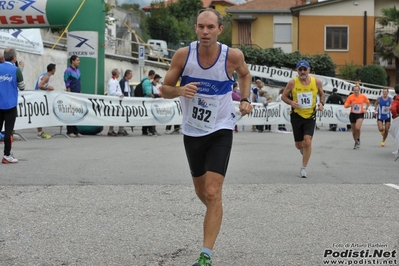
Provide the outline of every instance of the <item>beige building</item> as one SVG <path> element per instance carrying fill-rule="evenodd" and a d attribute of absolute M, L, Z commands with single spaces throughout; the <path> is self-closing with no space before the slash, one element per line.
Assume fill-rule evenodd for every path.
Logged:
<path fill-rule="evenodd" d="M 203 8 L 212 8 L 216 10 L 221 14 L 224 16 L 226 13 L 225 14 L 225 9 L 236 5 L 237 4 L 229 0 L 202 0 L 203 6 Z M 178 2 L 178 0 L 170 0 L 168 1 L 161 1 L 159 2 L 163 2 L 166 7 L 169 4 Z M 142 10 L 146 12 L 151 12 L 151 5 L 150 5 L 143 7 Z M 157 5 L 154 6 L 157 7 Z"/>
<path fill-rule="evenodd" d="M 302 2 L 297 0 L 281 0 L 277 1 L 269 0 L 254 0 L 226 9 L 226 12 L 232 15 L 233 22 L 232 27 L 232 46 L 238 46 L 242 45 L 256 47 L 264 49 L 274 47 L 281 47 L 283 51 L 289 53 L 297 50 L 298 45 L 297 28 L 297 22 L 296 17 L 292 16 L 290 8 Z"/>
<path fill-rule="evenodd" d="M 232 46 L 242 45 L 262 48 L 281 47 L 286 53 L 297 51 L 303 54 L 315 55 L 320 54 L 328 54 L 338 67 L 353 62 L 358 65 L 379 64 L 385 68 L 389 77 L 390 85 L 396 84 L 395 75 L 396 70 L 394 61 L 385 61 L 378 57 L 374 50 L 374 35 L 381 27 L 377 22 L 377 18 L 382 16 L 381 8 L 390 8 L 398 4 L 398 0 L 329 0 L 318 2 L 314 0 L 253 0 L 230 8 L 225 11 L 233 16 L 232 33 Z"/>

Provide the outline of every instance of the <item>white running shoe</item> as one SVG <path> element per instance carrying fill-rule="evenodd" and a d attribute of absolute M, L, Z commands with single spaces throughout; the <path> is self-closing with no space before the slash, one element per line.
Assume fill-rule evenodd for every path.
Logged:
<path fill-rule="evenodd" d="M 307 176 L 306 170 L 303 168 L 301 168 L 300 173 L 300 177 L 302 178 L 306 178 Z"/>
<path fill-rule="evenodd" d="M 398 154 L 398 150 L 394 151 L 393 150 L 392 154 L 397 155 Z"/>
<path fill-rule="evenodd" d="M 10 154 L 9 156 L 4 155 L 2 159 L 2 163 L 6 164 L 13 163 L 18 163 L 18 159 L 14 158 L 13 155 L 14 154 Z"/>

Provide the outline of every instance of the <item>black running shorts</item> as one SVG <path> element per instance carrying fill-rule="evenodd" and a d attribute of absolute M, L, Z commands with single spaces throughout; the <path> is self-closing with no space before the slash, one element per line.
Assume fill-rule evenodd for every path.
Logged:
<path fill-rule="evenodd" d="M 184 135 L 184 145 L 192 177 L 199 177 L 203 175 L 208 171 L 215 172 L 225 176 L 227 169 L 232 146 L 233 136 L 233 130 L 222 129 L 208 135 L 199 137 L 193 137 Z"/>
<path fill-rule="evenodd" d="M 291 116 L 291 121 L 294 138 L 295 142 L 299 142 L 304 140 L 304 136 L 307 135 L 313 136 L 316 125 L 316 122 L 314 118 L 306 119 L 302 117 L 298 114 L 292 111 Z"/>
<path fill-rule="evenodd" d="M 390 117 L 386 119 L 377 119 L 377 121 L 379 121 L 383 123 L 383 124 L 386 123 L 390 123 L 391 121 L 391 117 Z"/>
<path fill-rule="evenodd" d="M 364 113 L 350 113 L 349 117 L 350 123 L 355 124 L 357 119 L 364 119 Z"/>

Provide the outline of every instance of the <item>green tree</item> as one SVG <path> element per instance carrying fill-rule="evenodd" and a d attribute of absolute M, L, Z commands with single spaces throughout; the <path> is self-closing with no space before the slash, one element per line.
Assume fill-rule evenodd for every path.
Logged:
<path fill-rule="evenodd" d="M 187 18 L 180 21 L 178 21 L 178 26 L 179 32 L 178 30 L 178 35 L 177 39 L 172 42 L 176 44 L 181 42 L 182 41 L 189 42 L 195 40 L 196 36 L 194 30 L 193 22 L 192 24 L 193 19 L 192 19 Z"/>
<path fill-rule="evenodd" d="M 183 40 L 187 41 L 191 41 L 195 36 L 193 29 L 192 16 L 189 14 L 196 14 L 197 9 L 188 11 L 185 5 L 179 4 L 180 5 L 171 4 L 165 7 L 164 2 L 153 2 L 151 5 L 151 14 L 147 18 L 146 24 L 151 38 L 156 39 L 161 39 L 166 41 L 171 44 L 178 44 Z M 193 1 L 191 0 L 184 0 L 183 3 L 187 3 L 187 1 Z M 178 16 L 174 15 L 178 13 Z"/>
<path fill-rule="evenodd" d="M 387 74 L 384 68 L 378 65 L 367 65 L 362 67 L 361 67 L 358 72 L 358 77 L 362 82 L 367 83 L 374 84 L 382 86 L 386 86 L 387 84 Z"/>
<path fill-rule="evenodd" d="M 169 10 L 165 6 L 163 2 L 157 3 L 152 2 L 151 7 L 151 15 L 147 17 L 147 25 L 150 36 L 154 39 L 160 39 L 169 42 L 178 38 L 178 22 L 175 18 L 171 16 Z"/>
<path fill-rule="evenodd" d="M 313 55 L 311 59 L 309 59 L 309 62 L 312 68 L 312 72 L 319 75 L 330 76 L 334 77 L 335 75 L 336 64 L 333 61 L 331 57 L 327 54 L 319 54 L 317 55 Z"/>
<path fill-rule="evenodd" d="M 232 37 L 231 39 L 232 33 L 232 20 L 230 15 L 225 15 L 227 16 L 223 17 L 223 30 L 221 34 L 219 35 L 218 39 L 220 42 L 229 46 L 231 46 L 232 42 Z"/>
<path fill-rule="evenodd" d="M 198 11 L 203 8 L 203 4 L 201 0 L 180 0 L 176 2 L 168 5 L 167 7 L 170 13 L 170 15 L 174 17 L 179 21 L 186 19 L 195 18 L 197 14 Z"/>
<path fill-rule="evenodd" d="M 399 84 L 399 12 L 396 8 L 396 5 L 392 8 L 386 8 L 382 9 L 383 17 L 376 19 L 382 27 L 382 29 L 378 29 L 375 34 L 375 45 L 377 53 L 383 58 L 388 60 L 395 59 L 396 75 L 396 83 Z"/>
<path fill-rule="evenodd" d="M 174 3 L 170 3 L 166 7 L 163 1 L 153 1 L 151 4 L 151 13 L 147 18 L 146 23 L 149 35 L 154 39 L 161 39 L 167 41 L 171 47 L 179 47 L 180 43 L 188 44 L 190 42 L 196 40 L 196 36 L 194 28 L 198 11 L 203 8 L 203 4 L 201 0 L 180 0 Z M 222 33 L 219 37 L 219 41 L 227 45 L 231 46 L 231 26 L 232 22 L 230 16 L 224 16 L 223 21 L 224 29 Z"/>
<path fill-rule="evenodd" d="M 307 60 L 310 64 L 312 73 L 320 75 L 331 76 L 335 76 L 335 70 L 336 66 L 329 55 L 325 54 L 321 55 L 315 55 L 313 56 L 300 54 L 298 51 L 291 53 L 286 53 L 280 48 L 274 48 L 262 49 L 243 46 L 238 48 L 243 52 L 246 62 L 250 64 L 265 65 L 267 66 L 280 68 L 283 67 L 294 69 L 296 67 L 296 63 L 300 60 Z"/>
<path fill-rule="evenodd" d="M 111 22 L 108 17 L 110 14 L 113 8 L 114 8 L 116 7 L 107 3 L 105 3 L 105 8 L 106 18 L 106 22 L 105 20 L 106 25 L 110 25 L 112 24 L 112 20 Z"/>
<path fill-rule="evenodd" d="M 178 39 L 171 40 L 171 43 L 176 44 L 183 42 L 187 44 L 188 43 L 196 39 L 196 36 L 194 30 L 194 26 L 196 22 L 196 17 L 199 10 L 203 8 L 202 0 L 179 0 L 178 2 L 172 3 L 167 6 L 171 16 L 175 18 L 178 22 L 179 27 L 175 30 L 177 31 Z"/>
<path fill-rule="evenodd" d="M 132 11 L 140 11 L 141 9 L 139 4 L 133 3 L 135 4 L 129 4 L 125 3 L 120 6 L 120 7 L 127 10 Z"/>
<path fill-rule="evenodd" d="M 343 66 L 342 65 L 339 69 L 340 74 L 340 78 L 347 80 L 353 81 L 358 79 L 358 73 L 361 67 L 362 66 L 357 65 L 352 61 L 349 63 L 346 62 Z"/>

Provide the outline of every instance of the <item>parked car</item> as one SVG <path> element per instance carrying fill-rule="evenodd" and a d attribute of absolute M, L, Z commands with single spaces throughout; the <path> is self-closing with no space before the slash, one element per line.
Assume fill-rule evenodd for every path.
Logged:
<path fill-rule="evenodd" d="M 151 49 L 146 48 L 149 50 L 147 54 L 148 54 L 148 58 L 152 59 L 163 58 L 167 58 L 169 57 L 169 53 L 168 48 L 166 41 L 163 40 L 149 39 L 147 42 L 148 45 L 151 46 Z"/>

